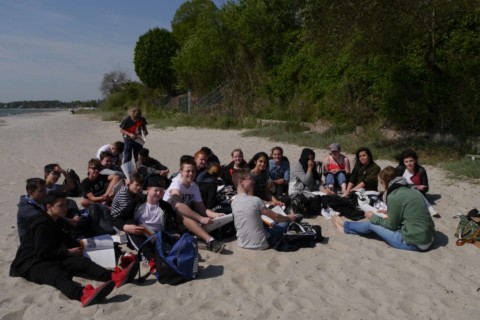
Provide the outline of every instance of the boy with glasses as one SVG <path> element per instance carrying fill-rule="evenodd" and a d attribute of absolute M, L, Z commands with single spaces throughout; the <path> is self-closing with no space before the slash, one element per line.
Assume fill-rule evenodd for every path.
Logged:
<path fill-rule="evenodd" d="M 116 184 L 120 182 L 121 178 L 115 175 L 101 175 L 100 172 L 102 168 L 100 160 L 96 159 L 91 159 L 88 163 L 88 168 L 87 177 L 82 182 L 83 199 L 81 201 L 81 205 L 86 208 L 90 205 L 96 203 L 107 205 L 110 205 L 114 196 L 113 189 Z"/>

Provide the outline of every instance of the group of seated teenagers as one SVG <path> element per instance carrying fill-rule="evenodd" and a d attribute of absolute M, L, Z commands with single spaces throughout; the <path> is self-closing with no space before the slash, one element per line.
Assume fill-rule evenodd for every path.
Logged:
<path fill-rule="evenodd" d="M 129 247 L 135 251 L 146 240 L 144 224 L 156 231 L 166 231 L 177 235 L 188 231 L 204 242 L 209 250 L 220 253 L 226 245 L 209 234 L 201 227 L 226 214 L 233 213 L 238 247 L 263 250 L 273 246 L 290 222 L 299 218 L 291 211 L 284 215 L 273 212 L 271 206 L 285 206 L 284 201 L 298 193 L 309 195 L 317 191 L 332 195 L 339 187 L 344 197 L 359 190 L 377 190 L 379 172 L 380 181 L 387 192 L 387 203 L 392 198 L 395 219 L 382 219 L 368 212 L 364 215 L 371 221 L 355 224 L 335 217 L 333 221 L 339 231 L 361 235 L 374 232 L 392 246 L 401 249 L 423 251 L 428 250 L 433 242 L 434 226 L 430 216 L 424 217 L 425 203 L 420 203 L 417 193 L 412 194 L 401 187 L 415 188 L 422 193 L 428 192 L 428 181 L 425 169 L 419 165 L 416 153 L 409 149 L 401 153 L 398 168 L 387 167 L 381 172 L 368 148 L 359 148 L 355 154 L 355 163 L 351 171 L 348 157 L 340 152 L 342 147 L 336 143 L 329 145 L 329 153 L 322 164 L 315 160 L 313 149 L 304 148 L 298 160 L 291 166 L 281 147 L 273 147 L 270 154 L 258 152 L 247 162 L 241 149 L 234 149 L 231 154 L 232 162 L 222 165 L 211 149 L 204 147 L 191 156 L 181 156 L 180 170 L 169 177 L 169 169 L 151 156 L 146 148 L 140 148 L 135 156 L 136 172 L 123 184 L 121 169 L 123 145 L 120 141 L 101 147 L 96 156 L 88 162 L 87 177 L 81 182 L 83 194 L 80 204 L 86 208 L 96 203 L 108 208 L 116 228 L 126 233 Z M 67 236 L 58 221 L 74 227 L 80 218 L 76 215 L 67 218 L 68 204 L 66 195 L 76 184 L 59 164 L 50 164 L 45 167 L 45 179 L 35 178 L 28 179 L 26 186 L 27 195 L 21 197 L 18 207 L 17 221 L 20 244 L 16 257 L 11 266 L 10 275 L 23 277 L 33 282 L 55 286 L 69 298 L 80 300 L 84 306 L 96 303 L 116 288 L 131 280 L 135 272 L 136 255 L 132 253 L 122 256 L 117 267 L 113 271 L 104 269 L 82 256 L 78 241 Z M 218 203 L 217 188 L 219 184 L 231 185 L 236 191 L 236 195 L 228 205 Z M 82 274 L 106 283 L 96 288 L 88 285 L 83 287 L 72 281 L 72 276 Z M 154 245 L 149 244 L 141 253 L 141 259 L 148 263 L 151 271 L 155 271 Z M 260 218 L 264 214 L 274 221 L 273 226 L 267 227 Z M 64 184 L 58 184 L 59 176 L 64 176 Z M 408 194 L 404 197 L 397 195 L 398 190 Z M 325 176 L 326 186 L 322 181 L 322 172 Z"/>
<path fill-rule="evenodd" d="M 134 262 L 109 270 L 97 264 L 83 256 L 83 250 L 78 240 L 70 236 L 64 230 L 65 224 L 76 225 L 79 220 L 79 215 L 68 220 L 67 215 L 69 208 L 67 192 L 74 188 L 74 183 L 68 174 L 57 164 L 45 165 L 45 179 L 37 178 L 29 178 L 26 182 L 26 195 L 21 197 L 18 205 L 17 224 L 20 244 L 10 268 L 9 274 L 13 277 L 22 277 L 27 280 L 39 284 L 45 284 L 55 287 L 70 299 L 80 301 L 83 307 L 97 303 L 110 294 L 113 289 L 119 287 L 132 280 L 138 269 L 138 265 Z M 89 284 L 83 286 L 73 280 L 73 276 L 84 277 L 93 280 L 105 282 L 96 288 Z M 61 185 L 57 183 L 61 174 L 65 177 L 65 184 Z"/>

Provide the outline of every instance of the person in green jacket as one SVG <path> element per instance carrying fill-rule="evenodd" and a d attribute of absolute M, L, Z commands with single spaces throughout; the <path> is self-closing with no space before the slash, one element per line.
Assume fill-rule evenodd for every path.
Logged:
<path fill-rule="evenodd" d="M 390 166 L 385 168 L 380 172 L 379 177 L 380 182 L 387 191 L 386 201 L 388 209 L 379 211 L 386 214 L 387 218 L 383 218 L 371 212 L 366 212 L 364 216 L 370 220 L 366 222 L 356 222 L 344 221 L 340 216 L 333 216 L 333 223 L 339 231 L 348 234 L 366 235 L 373 233 L 377 235 L 394 248 L 413 251 L 427 251 L 433 243 L 435 230 L 433 221 L 430 215 L 424 199 L 421 193 L 416 190 L 410 188 L 405 178 L 401 177 L 398 171 L 394 168 Z"/>

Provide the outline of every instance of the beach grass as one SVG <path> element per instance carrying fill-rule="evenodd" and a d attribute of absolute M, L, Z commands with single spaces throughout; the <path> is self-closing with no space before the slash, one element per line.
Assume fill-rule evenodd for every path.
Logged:
<path fill-rule="evenodd" d="M 336 142 L 342 145 L 342 151 L 354 154 L 359 147 L 366 147 L 370 149 L 375 159 L 384 159 L 396 162 L 396 158 L 403 149 L 411 148 L 417 151 L 421 164 L 441 166 L 448 171 L 450 176 L 473 180 L 476 183 L 480 183 L 480 160 L 473 161 L 463 159 L 464 155 L 459 147 L 445 142 L 434 142 L 424 137 L 387 139 L 383 133 L 375 127 L 365 128 L 360 133 L 356 133 L 354 128 L 346 126 L 338 126 L 330 127 L 322 132 L 310 131 L 308 124 L 291 121 L 272 121 L 260 120 L 250 117 L 233 117 L 221 115 L 195 115 L 182 113 L 174 111 L 155 111 L 149 110 L 148 115 L 149 125 L 163 129 L 170 127 L 191 127 L 229 130 L 227 129 L 245 130 L 242 134 L 246 136 L 264 137 L 278 143 L 288 143 L 320 149 L 326 149 L 330 143 Z M 79 113 L 95 114 L 105 121 L 120 121 L 126 116 L 127 110 L 96 109 L 98 110 L 80 110 Z"/>

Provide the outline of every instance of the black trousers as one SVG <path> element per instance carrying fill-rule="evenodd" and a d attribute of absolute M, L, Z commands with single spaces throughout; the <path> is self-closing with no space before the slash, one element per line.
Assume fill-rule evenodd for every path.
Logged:
<path fill-rule="evenodd" d="M 151 242 L 146 243 L 141 250 L 141 252 L 139 252 L 139 250 L 140 246 L 148 239 L 143 235 L 136 235 L 128 233 L 127 234 L 128 246 L 132 249 L 138 251 L 142 258 L 142 260 L 149 262 L 148 261 L 155 258 L 155 245 Z"/>
<path fill-rule="evenodd" d="M 105 282 L 111 280 L 112 271 L 105 268 L 93 262 L 89 259 L 83 256 L 72 256 L 60 261 L 43 261 L 34 265 L 27 273 L 24 277 L 28 280 L 40 284 L 44 284 L 52 286 L 59 290 L 70 299 L 75 300 L 80 300 L 83 292 L 83 286 L 72 280 L 73 276 L 81 276 L 93 280 Z"/>

